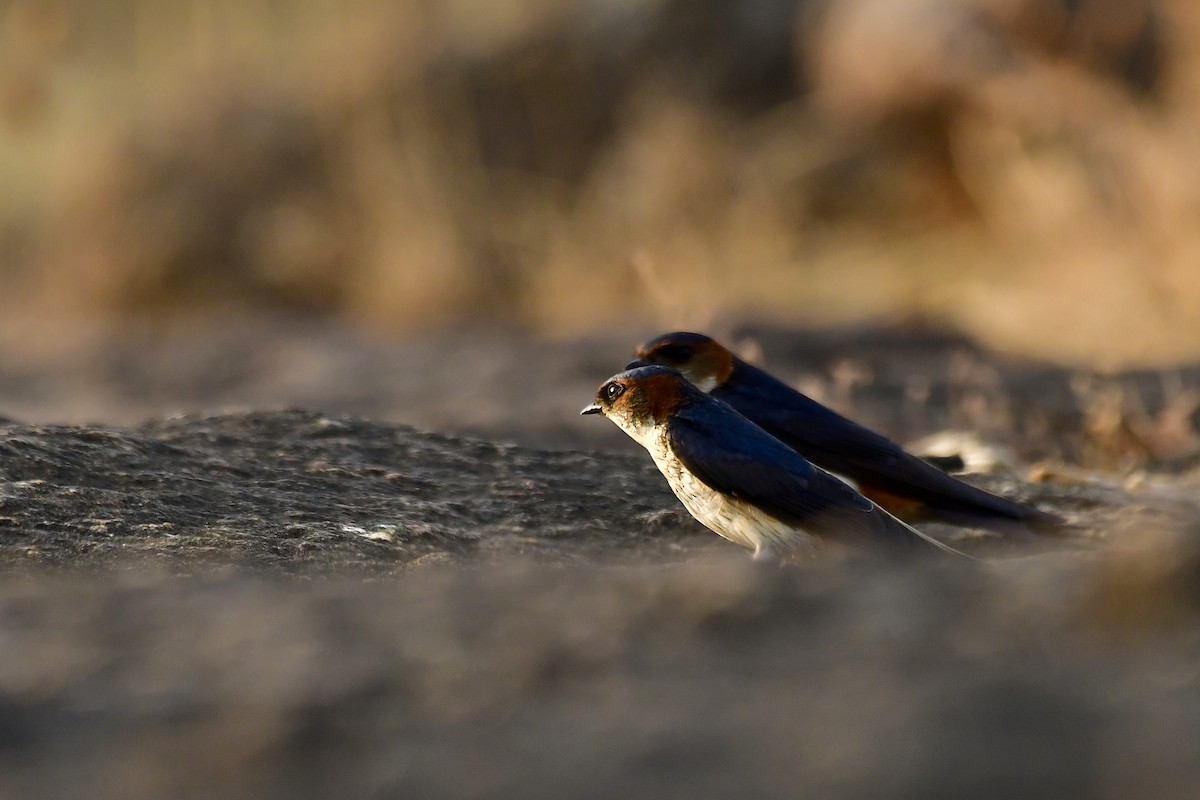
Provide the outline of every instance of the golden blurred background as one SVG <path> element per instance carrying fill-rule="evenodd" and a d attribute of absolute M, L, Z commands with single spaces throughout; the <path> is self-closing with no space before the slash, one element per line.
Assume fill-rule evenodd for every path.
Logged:
<path fill-rule="evenodd" d="M 962 330 L 995 348 L 1104 369 L 1184 363 L 1200 358 L 1200 6 L 1189 0 L 358 0 L 221 0 L 163 3 L 146 0 L 11 0 L 0 7 L 0 268 L 5 347 L 30 347 L 97 320 L 155 321 L 235 313 L 319 315 L 393 336 L 464 325 L 510 327 L 556 337 L 633 327 L 706 327 L 718 320 L 747 319 L 807 327 L 864 320 L 918 321 Z"/>

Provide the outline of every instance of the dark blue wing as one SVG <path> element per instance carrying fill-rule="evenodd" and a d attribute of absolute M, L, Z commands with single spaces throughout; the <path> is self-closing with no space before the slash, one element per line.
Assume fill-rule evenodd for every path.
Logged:
<path fill-rule="evenodd" d="M 720 492 L 752 504 L 776 518 L 814 534 L 842 538 L 879 538 L 912 543 L 919 541 L 912 531 L 886 515 L 851 487 L 809 463 L 796 452 L 717 399 L 700 396 L 674 413 L 669 424 L 668 439 L 675 456 L 701 481 Z"/>
<path fill-rule="evenodd" d="M 939 511 L 1031 521 L 1051 520 L 1053 516 L 994 495 L 956 479 L 921 459 L 906 452 L 897 443 L 834 412 L 755 367 L 739 362 L 732 377 L 713 394 L 815 463 L 854 480 L 865 490 L 876 490 L 911 499 Z"/>

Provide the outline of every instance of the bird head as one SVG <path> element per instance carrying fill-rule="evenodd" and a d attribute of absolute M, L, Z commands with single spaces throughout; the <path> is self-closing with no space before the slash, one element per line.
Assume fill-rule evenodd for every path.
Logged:
<path fill-rule="evenodd" d="M 602 414 L 610 419 L 632 437 L 645 444 L 645 438 L 655 427 L 663 422 L 696 391 L 677 370 L 657 365 L 647 365 L 625 371 L 611 377 L 600 386 L 595 401 L 580 411 L 581 415 Z"/>
<path fill-rule="evenodd" d="M 653 364 L 665 366 L 678 370 L 686 379 L 706 393 L 711 392 L 727 380 L 734 367 L 734 356 L 730 351 L 711 338 L 702 334 L 686 332 L 673 332 L 649 340 L 636 349 L 636 360 L 626 365 L 626 369 Z"/>

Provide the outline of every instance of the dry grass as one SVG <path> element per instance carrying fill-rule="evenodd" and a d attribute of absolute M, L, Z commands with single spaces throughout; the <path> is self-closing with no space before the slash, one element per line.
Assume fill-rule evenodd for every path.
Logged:
<path fill-rule="evenodd" d="M 271 306 L 334 314 L 397 333 L 480 318 L 561 335 L 649 319 L 665 326 L 703 327 L 721 319 L 758 317 L 811 325 L 888 315 L 946 321 L 999 347 L 1103 367 L 1188 361 L 1200 357 L 1200 142 L 1194 135 L 1200 107 L 1200 14 L 1183 0 L 1121 4 L 1090 0 L 1071 13 L 1054 0 L 851 1 L 821 16 L 804 6 L 784 33 L 741 35 L 722 21 L 723 7 L 650 1 L 585 6 L 564 0 L 490 2 L 230 4 L 13 0 L 0 10 L 0 271 L 9 286 L 7 315 L 67 318 L 129 312 L 157 314 Z M 762 53 L 778 56 L 756 72 L 738 72 Z"/>

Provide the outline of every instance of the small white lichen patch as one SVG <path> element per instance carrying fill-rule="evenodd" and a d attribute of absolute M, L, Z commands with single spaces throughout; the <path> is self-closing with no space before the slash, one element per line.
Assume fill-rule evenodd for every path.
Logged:
<path fill-rule="evenodd" d="M 360 526 L 348 525 L 342 525 L 342 532 L 357 534 L 371 541 L 386 542 L 391 542 L 395 540 L 396 530 L 396 526 L 389 524 L 379 524 L 368 530 Z"/>

